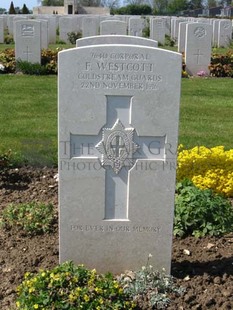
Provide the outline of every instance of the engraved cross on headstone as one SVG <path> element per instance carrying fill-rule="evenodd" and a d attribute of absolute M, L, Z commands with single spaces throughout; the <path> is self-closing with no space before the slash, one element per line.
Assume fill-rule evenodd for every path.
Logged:
<path fill-rule="evenodd" d="M 201 54 L 200 49 L 198 49 L 196 54 L 192 54 L 195 56 L 197 56 L 197 64 L 200 64 L 199 59 L 200 61 L 200 56 L 203 56 L 203 54 Z"/>
<path fill-rule="evenodd" d="M 22 53 L 26 55 L 26 60 L 29 61 L 29 55 L 33 54 L 32 53 L 29 49 L 29 46 L 27 46 L 26 49 L 27 50 Z"/>
<path fill-rule="evenodd" d="M 137 129 L 131 126 L 132 102 L 132 96 L 106 96 L 107 102 L 107 119 L 106 123 L 102 128 L 99 134 L 95 136 L 91 135 L 82 135 L 70 134 L 70 158 L 99 158 L 101 165 L 105 170 L 105 220 L 119 220 L 124 221 L 129 219 L 128 214 L 130 185 L 129 187 L 130 169 L 136 164 L 137 159 L 148 160 L 160 160 L 165 158 L 165 142 L 166 136 L 159 137 L 143 136 L 137 136 Z M 92 152 L 90 154 L 90 148 Z"/>

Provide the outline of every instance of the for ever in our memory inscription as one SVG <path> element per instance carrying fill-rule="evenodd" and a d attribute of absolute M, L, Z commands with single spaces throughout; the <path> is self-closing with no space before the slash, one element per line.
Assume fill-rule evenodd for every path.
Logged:
<path fill-rule="evenodd" d="M 124 53 L 102 53 L 96 54 L 92 53 L 91 56 L 92 61 L 79 64 L 79 71 L 77 77 L 80 82 L 80 87 L 83 89 L 114 89 L 145 90 L 143 91 L 152 90 L 158 90 L 159 85 L 162 81 L 162 76 L 155 73 L 155 65 L 150 62 L 150 58 L 148 54 L 144 54 L 136 53 L 132 54 Z"/>
<path fill-rule="evenodd" d="M 132 226 L 132 227 L 125 225 L 120 225 L 116 226 L 110 225 L 71 225 L 70 227 L 72 231 L 83 232 L 126 232 L 150 233 L 155 233 L 159 234 L 161 232 L 161 228 L 160 227 L 152 226 Z"/>

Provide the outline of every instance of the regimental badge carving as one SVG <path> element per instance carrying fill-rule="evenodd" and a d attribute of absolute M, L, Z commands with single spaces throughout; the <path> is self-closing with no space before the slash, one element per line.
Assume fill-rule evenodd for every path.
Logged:
<path fill-rule="evenodd" d="M 194 31 L 194 35 L 198 38 L 202 38 L 206 35 L 206 31 L 204 27 L 196 27 Z"/>
<path fill-rule="evenodd" d="M 34 34 L 34 27 L 33 25 L 23 24 L 21 27 L 21 35 L 24 36 L 33 36 Z"/>
<path fill-rule="evenodd" d="M 132 167 L 134 164 L 133 154 L 136 152 L 139 147 L 136 143 L 133 142 L 133 138 L 134 130 L 133 128 L 125 128 L 118 118 L 112 128 L 102 128 L 102 139 L 96 146 L 97 150 L 102 154 L 101 162 L 102 166 L 111 166 L 115 173 L 118 174 L 121 169 L 125 166 Z"/>

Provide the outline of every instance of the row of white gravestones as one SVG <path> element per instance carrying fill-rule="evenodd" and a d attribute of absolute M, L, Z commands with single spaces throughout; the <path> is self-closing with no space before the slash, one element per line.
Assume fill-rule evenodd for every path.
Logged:
<path fill-rule="evenodd" d="M 48 20 L 42 19 L 38 19 L 36 20 L 40 22 L 41 31 L 40 29 L 40 33 L 41 39 L 40 37 L 41 45 L 41 49 L 48 49 L 49 41 L 49 27 Z M 34 20 L 30 19 L 26 19 L 25 17 L 14 17 L 13 20 L 13 24 L 14 42 L 16 39 L 15 40 L 16 32 L 16 28 L 17 28 L 19 24 L 16 22 L 21 21 L 29 21 L 33 23 Z"/>
<path fill-rule="evenodd" d="M 15 56 L 16 60 L 29 61 L 27 62 L 36 63 L 40 63 L 41 61 L 41 23 L 40 21 L 30 20 L 19 20 L 21 21 L 16 21 L 15 44 Z"/>
<path fill-rule="evenodd" d="M 48 39 L 47 39 L 49 44 L 53 44 L 56 43 L 56 32 L 57 26 L 56 21 L 56 17 L 52 16 L 47 16 L 39 15 L 34 17 L 36 18 L 34 19 L 39 20 L 44 20 L 48 22 L 48 29 L 47 31 Z"/>
<path fill-rule="evenodd" d="M 180 52 L 184 52 L 185 46 L 186 31 L 187 27 L 185 25 L 188 23 L 197 23 L 211 25 L 212 37 L 212 46 L 223 47 L 228 47 L 232 39 L 232 23 L 230 20 L 206 19 L 194 19 L 188 18 L 185 20 L 176 20 L 176 24 L 178 23 L 179 27 L 178 44 L 178 51 Z M 175 19 L 172 19 L 172 33 L 174 33 L 175 21 Z"/>
<path fill-rule="evenodd" d="M 68 38 L 67 33 L 72 32 L 82 32 L 82 37 L 93 36 L 98 35 L 100 32 L 100 35 L 107 35 L 111 34 L 120 35 L 127 35 L 143 37 L 143 31 L 146 26 L 146 20 L 143 18 L 135 17 L 131 17 L 125 20 L 121 20 L 117 17 L 111 18 L 109 17 L 101 18 L 97 16 L 78 16 L 76 17 L 61 17 L 59 20 L 59 24 L 60 40 L 68 43 Z M 162 25 L 158 23 L 159 28 L 162 32 L 166 31 L 165 24 L 166 19 L 164 17 Z M 164 34 L 160 34 L 161 40 L 162 43 L 164 40 Z M 163 24 L 165 29 L 160 29 Z M 155 31 L 159 32 L 156 28 Z M 152 40 L 154 38 L 151 36 Z"/>
<path fill-rule="evenodd" d="M 219 36 L 217 36 L 218 40 L 218 46 L 225 46 L 229 45 L 230 38 L 230 34 L 232 30 L 231 25 L 228 21 L 223 20 L 221 21 L 214 21 L 212 25 L 208 23 L 201 24 L 200 21 L 195 23 L 186 21 L 187 22 L 180 22 L 179 25 L 178 48 L 178 52 L 185 53 L 185 58 L 186 70 L 190 75 L 204 74 L 209 75 L 209 67 L 211 60 L 211 47 L 213 43 L 213 38 L 215 38 L 216 28 Z M 213 29 L 213 24 L 214 26 L 214 32 Z"/>
<path fill-rule="evenodd" d="M 156 18 L 150 20 L 150 38 L 157 41 L 161 44 L 164 45 L 165 41 L 165 20 L 161 18 L 162 19 Z"/>
<path fill-rule="evenodd" d="M 56 21 L 57 20 L 56 16 L 44 15 L 19 15 L 21 16 L 15 15 L 11 15 L 13 16 L 9 16 L 5 17 L 6 21 L 4 27 L 8 29 L 9 34 L 12 34 L 15 39 L 15 22 L 20 20 L 31 19 L 35 20 L 34 19 L 42 21 L 44 20 L 48 22 L 48 25 L 42 24 L 42 46 L 46 47 L 49 43 L 51 44 L 56 42 L 56 30 L 57 26 Z M 48 43 L 45 42 L 49 41 L 48 42 Z"/>
<path fill-rule="evenodd" d="M 122 273 L 126 270 L 137 270 L 146 262 L 149 252 L 153 255 L 150 263 L 157 269 L 165 268 L 170 273 L 173 218 L 179 107 L 182 56 L 178 53 L 151 47 L 151 40 L 148 41 L 148 45 L 132 44 L 130 37 L 128 42 L 118 36 L 107 36 L 105 45 L 103 36 L 99 36 L 95 38 L 95 45 L 89 45 L 88 38 L 83 40 L 83 46 L 59 52 L 58 68 L 59 92 L 59 192 L 60 224 L 60 263 L 70 259 L 77 263 L 82 263 L 91 268 L 95 268 L 100 272 Z M 117 39 L 128 44 L 115 44 Z"/>
<path fill-rule="evenodd" d="M 220 20 L 218 24 L 218 29 L 217 46 L 220 47 L 225 47 L 229 46 L 232 40 L 232 24 L 231 20 Z"/>

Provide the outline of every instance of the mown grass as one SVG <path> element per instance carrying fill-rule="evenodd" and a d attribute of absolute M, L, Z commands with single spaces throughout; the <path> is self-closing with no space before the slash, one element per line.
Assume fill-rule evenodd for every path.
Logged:
<path fill-rule="evenodd" d="M 233 113 L 233 80 L 229 78 L 191 78 L 182 80 L 182 86 L 180 122 L 179 142 L 185 145 L 185 147 L 192 147 L 196 145 L 204 145 L 207 147 L 212 147 L 218 145 L 222 145 L 229 149 L 233 147 L 233 134 L 232 127 L 233 123 L 232 119 Z"/>
<path fill-rule="evenodd" d="M 57 78 L 54 76 L 34 76 L 0 75 L 0 134 L 1 138 L 0 145 L 0 154 L 5 152 L 10 149 L 14 152 L 17 152 L 20 162 L 24 159 L 37 165 L 50 164 L 57 162 Z"/>
<path fill-rule="evenodd" d="M 18 154 L 18 160 L 23 161 L 25 158 L 29 163 L 37 165 L 51 165 L 57 163 L 57 76 L 0 75 L 0 154 L 2 154 L 10 149 Z M 218 145 L 223 145 L 228 149 L 232 148 L 233 135 L 232 126 L 233 104 L 233 80 L 225 78 L 191 78 L 189 79 L 182 79 L 179 142 L 188 148 L 198 145 L 204 145 L 208 147 L 212 147 Z"/>

